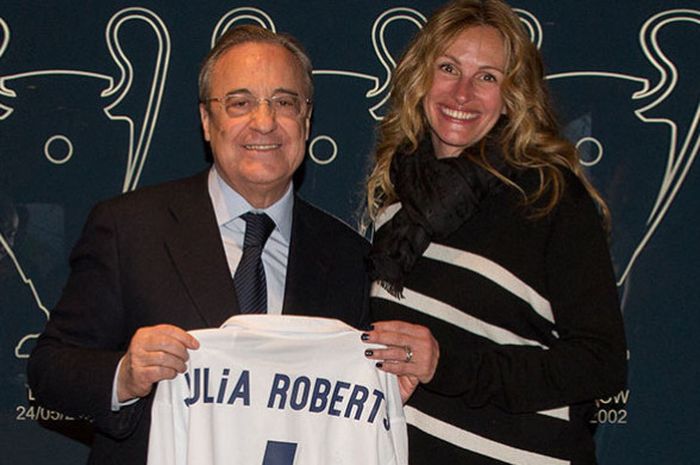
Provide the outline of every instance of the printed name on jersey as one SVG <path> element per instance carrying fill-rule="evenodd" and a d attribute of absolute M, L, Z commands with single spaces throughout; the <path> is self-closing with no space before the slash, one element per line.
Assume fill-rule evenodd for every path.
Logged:
<path fill-rule="evenodd" d="M 334 381 L 321 377 L 293 376 L 282 373 L 276 373 L 263 384 L 270 388 L 260 395 L 251 399 L 250 379 L 251 375 L 250 370 L 239 370 L 238 373 L 230 368 L 220 368 L 201 367 L 193 369 L 192 380 L 187 372 L 184 376 L 191 396 L 183 400 L 187 408 L 197 403 L 208 404 L 225 404 L 233 406 L 249 407 L 252 402 L 259 404 L 265 401 L 266 409 L 305 411 L 313 413 L 325 413 L 330 416 L 374 423 L 385 401 L 385 394 L 380 390 L 340 380 Z M 390 428 L 389 418 L 382 418 L 382 423 L 387 432 Z"/>

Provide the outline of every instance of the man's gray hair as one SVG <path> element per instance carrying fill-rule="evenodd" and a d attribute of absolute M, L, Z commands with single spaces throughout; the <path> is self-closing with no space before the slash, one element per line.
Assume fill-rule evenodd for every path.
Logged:
<path fill-rule="evenodd" d="M 313 93 L 312 62 L 299 42 L 289 34 L 277 33 L 256 25 L 241 25 L 228 30 L 218 39 L 215 45 L 207 55 L 201 66 L 198 79 L 199 91 L 199 101 L 205 103 L 210 97 L 210 83 L 212 71 L 217 61 L 223 54 L 234 46 L 246 43 L 264 43 L 277 44 L 289 50 L 298 61 L 303 71 L 305 91 L 304 97 L 312 100 Z"/>

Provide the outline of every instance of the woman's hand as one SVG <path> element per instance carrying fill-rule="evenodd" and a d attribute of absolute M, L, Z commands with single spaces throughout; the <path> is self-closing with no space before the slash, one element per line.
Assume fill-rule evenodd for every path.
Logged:
<path fill-rule="evenodd" d="M 402 400 L 405 403 L 415 390 L 419 383 L 427 383 L 433 378 L 439 358 L 439 345 L 427 327 L 400 321 L 381 321 L 373 324 L 372 330 L 362 334 L 363 341 L 385 345 L 387 349 L 369 349 L 364 352 L 368 359 L 377 360 L 377 367 L 384 371 L 398 375 L 399 384 Z"/>

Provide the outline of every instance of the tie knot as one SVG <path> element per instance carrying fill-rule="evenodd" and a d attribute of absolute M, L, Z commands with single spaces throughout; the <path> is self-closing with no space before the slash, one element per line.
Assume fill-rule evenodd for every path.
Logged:
<path fill-rule="evenodd" d="M 257 213 L 249 212 L 242 215 L 240 217 L 246 221 L 246 227 L 244 241 L 244 248 L 251 247 L 263 247 L 269 237 L 275 226 L 274 222 L 269 216 L 264 213 Z"/>

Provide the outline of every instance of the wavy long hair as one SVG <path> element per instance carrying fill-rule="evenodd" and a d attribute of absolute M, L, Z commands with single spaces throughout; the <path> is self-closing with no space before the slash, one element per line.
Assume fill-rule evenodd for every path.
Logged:
<path fill-rule="evenodd" d="M 539 172 L 540 186 L 533 192 L 526 193 L 511 180 L 499 173 L 486 159 L 484 152 L 485 140 L 480 141 L 482 154 L 472 160 L 522 193 L 526 205 L 539 201 L 534 216 L 544 216 L 554 208 L 561 197 L 564 186 L 563 169 L 569 169 L 579 177 L 598 207 L 606 227 L 609 223 L 609 211 L 604 201 L 584 175 L 576 148 L 561 136 L 551 106 L 544 78 L 544 69 L 540 53 L 530 39 L 517 15 L 507 4 L 499 0 L 456 0 L 437 10 L 424 27 L 414 38 L 398 64 L 393 76 L 389 112 L 379 126 L 374 166 L 367 182 L 367 213 L 372 221 L 384 208 L 398 200 L 389 175 L 392 160 L 399 148 L 409 153 L 414 152 L 429 126 L 422 103 L 432 84 L 434 65 L 437 59 L 466 28 L 489 25 L 499 31 L 503 39 L 507 61 L 501 92 L 506 112 L 499 121 L 500 133 L 500 147 L 506 163 L 516 169 L 534 169 Z"/>

